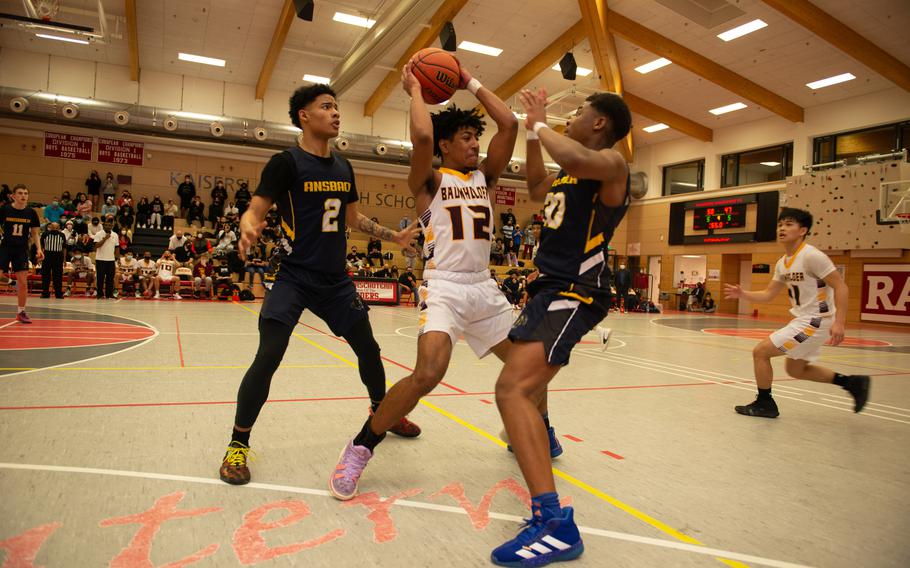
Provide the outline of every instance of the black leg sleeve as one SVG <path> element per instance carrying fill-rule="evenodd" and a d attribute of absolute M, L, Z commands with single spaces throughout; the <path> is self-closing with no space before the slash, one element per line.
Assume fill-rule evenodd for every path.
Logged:
<path fill-rule="evenodd" d="M 384 369 L 380 355 L 380 347 L 374 338 L 369 318 L 365 317 L 357 323 L 343 336 L 357 356 L 360 376 L 363 383 L 367 388 L 371 401 L 380 402 L 384 397 L 386 392 L 385 375 Z"/>
<path fill-rule="evenodd" d="M 259 324 L 260 337 L 258 350 L 251 366 L 246 373 L 240 385 L 235 420 L 235 425 L 245 428 L 249 428 L 253 426 L 268 396 L 272 377 L 277 369 L 286 351 L 293 327 L 272 319 L 260 319 Z"/>

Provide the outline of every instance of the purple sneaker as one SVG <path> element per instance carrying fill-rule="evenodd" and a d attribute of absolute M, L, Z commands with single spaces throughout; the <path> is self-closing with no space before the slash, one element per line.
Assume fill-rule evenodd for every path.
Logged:
<path fill-rule="evenodd" d="M 329 481 L 330 491 L 335 498 L 341 500 L 351 500 L 357 493 L 358 481 L 365 467 L 372 456 L 372 452 L 364 446 L 355 446 L 352 439 L 347 444 L 339 456 L 339 461 L 335 468 Z"/>
<path fill-rule="evenodd" d="M 32 322 L 31 320 L 26 313 L 27 312 L 21 311 L 23 312 L 18 312 L 16 318 L 20 323 L 25 324 L 31 324 Z"/>

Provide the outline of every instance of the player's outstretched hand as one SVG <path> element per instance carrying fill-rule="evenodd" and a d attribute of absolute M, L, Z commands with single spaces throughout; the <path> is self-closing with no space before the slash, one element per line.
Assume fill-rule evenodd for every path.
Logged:
<path fill-rule="evenodd" d="M 724 284 L 724 299 L 737 299 L 742 297 L 743 293 L 741 286 L 737 285 Z"/>
<path fill-rule="evenodd" d="M 421 232 L 421 228 L 418 225 L 418 221 L 414 221 L 409 226 L 402 230 L 394 232 L 393 237 L 393 241 L 397 244 L 404 250 L 415 252 L 417 251 L 410 244 L 412 240 L 416 239 L 417 235 Z"/>
<path fill-rule="evenodd" d="M 402 68 L 401 80 L 403 89 L 408 96 L 412 96 L 415 88 L 419 91 L 420 87 L 420 83 L 414 75 L 412 69 L 413 65 L 413 61 L 408 61 Z"/>
<path fill-rule="evenodd" d="M 519 95 L 519 99 L 526 113 L 526 128 L 531 131 L 535 123 L 540 122 L 546 123 L 546 116 L 547 94 L 546 89 L 541 88 L 536 92 L 526 89 L 521 91 Z"/>
<path fill-rule="evenodd" d="M 258 242 L 262 232 L 267 225 L 267 221 L 263 221 L 256 225 L 245 218 L 241 219 L 240 227 L 241 237 L 238 249 L 241 259 L 246 261 L 248 252 L 251 247 Z"/>
<path fill-rule="evenodd" d="M 460 74 L 460 78 L 459 82 L 458 89 L 466 89 L 468 84 L 473 78 L 471 74 L 463 67 L 459 61 Z"/>
<path fill-rule="evenodd" d="M 839 345 L 844 339 L 845 332 L 845 328 L 843 323 L 837 322 L 835 321 L 832 325 L 830 332 L 830 345 L 835 346 Z"/>

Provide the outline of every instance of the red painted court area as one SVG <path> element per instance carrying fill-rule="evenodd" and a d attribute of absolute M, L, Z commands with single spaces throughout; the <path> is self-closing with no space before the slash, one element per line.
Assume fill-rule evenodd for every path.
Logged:
<path fill-rule="evenodd" d="M 32 319 L 33 323 L 28 325 L 15 323 L 0 328 L 0 350 L 10 350 L 96 346 L 130 342 L 146 339 L 154 335 L 154 331 L 148 327 L 132 324 L 60 319 Z"/>
<path fill-rule="evenodd" d="M 769 329 L 751 328 L 706 328 L 701 330 L 706 333 L 729 336 L 756 339 L 760 340 L 766 338 L 773 330 Z M 892 346 L 891 343 L 879 340 L 865 339 L 854 337 L 845 337 L 840 346 L 847 347 L 883 347 Z"/>

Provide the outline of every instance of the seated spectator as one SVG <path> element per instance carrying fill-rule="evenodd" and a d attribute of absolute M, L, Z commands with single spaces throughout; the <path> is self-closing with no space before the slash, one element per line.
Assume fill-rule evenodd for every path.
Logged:
<path fill-rule="evenodd" d="M 215 288 L 215 292 L 223 296 L 223 290 L 231 290 L 233 286 L 233 282 L 231 276 L 232 272 L 228 264 L 228 259 L 225 257 L 220 257 L 218 265 L 214 268 Z"/>
<path fill-rule="evenodd" d="M 162 219 L 162 228 L 166 230 L 173 230 L 174 226 L 175 217 L 179 215 L 179 208 L 172 200 L 168 200 L 164 208 L 164 213 Z"/>
<path fill-rule="evenodd" d="M 198 222 L 200 227 L 204 227 L 205 223 L 204 212 L 204 205 L 197 194 L 192 200 L 188 209 L 187 218 L 187 224 L 191 226 L 194 222 Z"/>
<path fill-rule="evenodd" d="M 217 220 L 224 215 L 224 201 L 219 197 L 215 197 L 209 207 L 209 213 L 208 218 L 211 223 L 213 228 L 217 226 Z"/>
<path fill-rule="evenodd" d="M 254 283 L 254 275 L 258 273 L 260 276 L 260 283 L 264 285 L 264 275 L 269 265 L 264 258 L 265 254 L 263 244 L 258 244 L 252 246 L 247 256 L 245 267 L 245 271 L 249 276 L 249 287 L 252 288 Z"/>
<path fill-rule="evenodd" d="M 703 306 L 705 313 L 714 313 L 716 310 L 716 305 L 714 300 L 712 297 L 710 292 L 706 292 L 704 297 Z"/>
<path fill-rule="evenodd" d="M 214 266 L 209 262 L 208 255 L 203 254 L 199 256 L 193 268 L 194 284 L 194 297 L 198 299 L 204 296 L 214 300 L 213 276 L 214 274 Z"/>
<path fill-rule="evenodd" d="M 182 299 L 179 293 L 179 280 L 175 273 L 177 267 L 176 262 L 173 257 L 170 250 L 165 250 L 160 258 L 157 262 L 157 290 L 154 297 L 157 299 L 161 296 L 159 293 L 162 285 L 166 285 L 171 287 L 172 297 L 178 300 Z"/>
<path fill-rule="evenodd" d="M 64 213 L 64 209 L 60 205 L 59 201 L 55 199 L 51 204 L 44 207 L 43 213 L 45 220 L 49 223 L 59 223 Z"/>
<path fill-rule="evenodd" d="M 381 266 L 381 267 L 373 271 L 373 278 L 391 278 L 391 272 L 387 266 Z"/>
<path fill-rule="evenodd" d="M 126 230 L 122 232 L 114 230 L 119 234 L 119 240 L 118 247 L 120 255 L 122 256 L 128 252 L 131 248 L 131 240 L 128 234 L 126 234 Z"/>
<path fill-rule="evenodd" d="M 382 254 L 382 242 L 380 239 L 370 236 L 367 247 L 367 261 L 370 266 L 375 266 L 374 259 L 378 259 L 380 267 L 384 265 Z"/>
<path fill-rule="evenodd" d="M 78 201 L 75 207 L 77 215 L 81 217 L 84 221 L 88 221 L 92 216 L 92 203 L 85 194 L 80 193 L 81 199 L 82 200 Z"/>
<path fill-rule="evenodd" d="M 60 231 L 64 234 L 65 242 L 64 244 L 66 249 L 72 249 L 75 244 L 75 240 L 78 236 L 74 228 L 74 224 L 72 220 L 69 220 L 65 222 L 64 228 Z"/>
<path fill-rule="evenodd" d="M 232 250 L 237 239 L 236 235 L 229 225 L 225 224 L 219 232 L 217 236 L 217 242 L 214 250 L 214 254 L 219 255 L 225 254 Z"/>
<path fill-rule="evenodd" d="M 157 298 L 158 294 L 158 282 L 157 278 L 158 266 L 156 262 L 152 260 L 151 252 L 147 251 L 143 255 L 143 259 L 138 262 L 138 277 L 142 288 L 141 292 L 144 297 L 149 298 L 154 294 Z"/>
<path fill-rule="evenodd" d="M 164 203 L 157 194 L 150 203 L 149 227 L 153 226 L 157 229 L 161 229 L 162 225 L 164 210 Z"/>
<path fill-rule="evenodd" d="M 86 296 L 91 296 L 95 295 L 94 287 L 95 279 L 95 271 L 94 266 L 90 258 L 81 251 L 76 250 L 73 255 L 69 271 L 67 274 L 67 289 L 64 295 L 69 297 L 72 293 L 73 284 L 77 281 L 86 283 Z"/>
<path fill-rule="evenodd" d="M 501 238 L 497 237 L 491 246 L 490 260 L 492 264 L 497 265 L 502 265 L 504 260 L 504 246 Z"/>
<path fill-rule="evenodd" d="M 192 241 L 185 237 L 182 246 L 178 246 L 172 251 L 174 260 L 178 263 L 178 266 L 186 266 L 190 265 L 195 257 L 192 247 Z"/>
<path fill-rule="evenodd" d="M 116 216 L 119 210 L 118 206 L 114 202 L 113 197 L 107 197 L 105 202 L 101 209 L 101 216 L 104 217 L 111 215 Z"/>
<path fill-rule="evenodd" d="M 72 253 L 79 252 L 86 256 L 95 250 L 94 240 L 87 232 L 77 238 L 72 248 Z"/>
<path fill-rule="evenodd" d="M 405 260 L 405 265 L 408 270 L 413 270 L 416 265 L 417 257 L 418 256 L 417 249 L 417 245 L 416 241 L 411 241 L 410 248 L 403 248 L 401 252 Z"/>
<path fill-rule="evenodd" d="M 139 262 L 134 258 L 131 250 L 126 250 L 125 254 L 121 254 L 118 262 L 118 266 L 121 294 L 124 295 L 132 293 L 138 298 L 140 295 L 137 284 L 137 273 Z"/>
<path fill-rule="evenodd" d="M 201 231 L 196 233 L 196 238 L 192 242 L 192 251 L 194 257 L 199 257 L 200 255 L 213 253 L 211 244 Z"/>
<path fill-rule="evenodd" d="M 358 264 L 358 260 L 365 258 L 365 254 L 358 252 L 357 245 L 351 245 L 351 251 L 346 257 L 347 260 L 356 266 Z"/>
<path fill-rule="evenodd" d="M 416 298 L 418 297 L 417 290 L 417 282 L 415 276 L 410 268 L 407 268 L 398 278 L 400 292 L 406 289 L 411 291 L 412 299 L 416 304 Z"/>
<path fill-rule="evenodd" d="M 239 218 L 239 210 L 232 200 L 225 208 L 223 213 L 225 217 L 229 220 L 234 221 Z"/>
<path fill-rule="evenodd" d="M 126 200 L 118 209 L 117 219 L 118 223 L 124 232 L 132 230 L 135 219 L 135 211 L 130 200 Z"/>
<path fill-rule="evenodd" d="M 60 207 L 64 210 L 64 215 L 68 216 L 72 216 L 76 213 L 75 205 L 68 191 L 64 191 L 61 195 L 60 203 Z"/>
<path fill-rule="evenodd" d="M 108 172 L 105 179 L 102 183 L 101 190 L 105 203 L 109 199 L 113 202 L 118 188 L 118 184 L 112 172 Z"/>
<path fill-rule="evenodd" d="M 175 252 L 179 248 L 183 248 L 188 240 L 183 231 L 178 229 L 169 239 L 167 248 L 173 252 Z"/>
<path fill-rule="evenodd" d="M 92 217 L 91 221 L 88 225 L 88 235 L 93 238 L 98 232 L 102 230 L 102 225 L 99 217 Z"/>
<path fill-rule="evenodd" d="M 149 225 L 149 220 L 151 213 L 151 207 L 147 198 L 142 196 L 136 207 L 136 217 L 135 226 L 142 228 L 147 228 Z"/>
<path fill-rule="evenodd" d="M 502 282 L 501 287 L 502 290 L 505 294 L 509 302 L 514 307 L 518 307 L 521 299 L 521 292 L 519 279 L 517 271 L 510 271 L 509 276 Z"/>
<path fill-rule="evenodd" d="M 131 193 L 129 190 L 124 190 L 121 195 L 116 201 L 117 206 L 121 209 L 124 205 L 128 204 L 132 206 L 133 204 Z"/>

